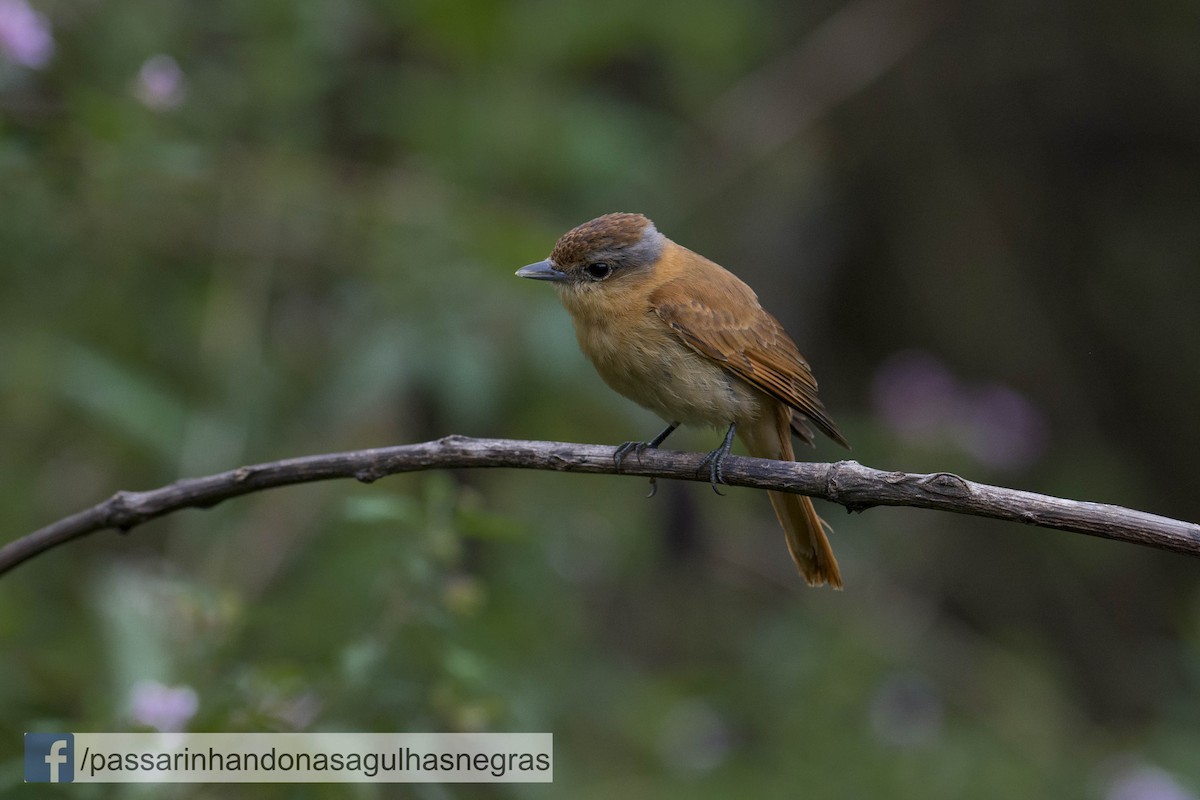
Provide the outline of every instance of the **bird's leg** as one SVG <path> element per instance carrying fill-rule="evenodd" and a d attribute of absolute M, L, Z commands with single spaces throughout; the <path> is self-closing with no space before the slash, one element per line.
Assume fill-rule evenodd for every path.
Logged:
<path fill-rule="evenodd" d="M 656 449 L 678 426 L 680 422 L 674 422 L 648 442 L 625 442 L 617 448 L 614 454 L 614 462 L 618 473 L 626 456 L 631 452 L 635 452 L 640 464 L 642 453 L 647 449 Z M 656 477 L 651 476 L 650 481 L 650 491 L 646 498 L 653 498 L 657 491 Z"/>
<path fill-rule="evenodd" d="M 710 469 L 710 483 L 714 491 L 719 495 L 724 495 L 717 489 L 719 483 L 725 483 L 722 470 L 722 462 L 731 450 L 733 440 L 736 430 L 736 423 L 731 423 L 723 441 L 720 446 L 706 455 L 699 464 L 698 473 L 707 464 Z"/>
<path fill-rule="evenodd" d="M 623 462 L 629 453 L 634 452 L 640 462 L 642 453 L 648 449 L 656 449 L 677 428 L 680 423 L 674 422 L 648 442 L 637 442 L 633 441 L 625 442 L 616 449 L 613 458 L 617 471 L 619 472 Z"/>

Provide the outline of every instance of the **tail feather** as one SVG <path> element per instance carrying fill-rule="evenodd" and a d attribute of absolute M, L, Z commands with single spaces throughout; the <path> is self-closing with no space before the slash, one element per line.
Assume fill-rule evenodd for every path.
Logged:
<path fill-rule="evenodd" d="M 819 586 L 827 583 L 835 589 L 843 588 L 839 567 L 825 532 L 828 526 L 817 514 L 809 497 L 789 493 L 767 492 L 784 533 L 789 552 L 798 569 L 810 586 Z"/>
<path fill-rule="evenodd" d="M 832 529 L 818 515 L 810 499 L 806 496 L 783 492 L 767 491 L 768 496 L 780 524 L 784 531 L 788 549 L 799 571 L 809 585 L 816 586 L 827 584 L 836 589 L 841 589 L 843 585 L 838 564 L 825 532 Z M 769 431 L 766 425 L 758 429 L 748 429 L 742 437 L 751 455 L 757 457 L 791 461 L 795 459 L 789 432 L 790 414 L 780 417 L 780 424 Z"/>

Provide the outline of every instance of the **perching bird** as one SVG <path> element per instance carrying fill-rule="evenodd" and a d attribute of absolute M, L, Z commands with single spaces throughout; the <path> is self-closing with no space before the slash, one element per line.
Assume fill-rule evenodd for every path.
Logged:
<path fill-rule="evenodd" d="M 519 269 L 517 276 L 555 282 L 561 301 L 571 315 L 580 347 L 610 387 L 661 416 L 670 425 L 650 442 L 624 443 L 616 453 L 617 467 L 629 453 L 659 446 L 680 423 L 729 427 L 723 443 L 705 458 L 714 486 L 722 481 L 721 466 L 736 432 L 754 457 L 793 461 L 792 432 L 811 445 L 814 439 L 806 420 L 844 447 L 850 447 L 823 407 L 809 366 L 778 320 L 760 306 L 756 294 L 730 271 L 664 237 L 649 219 L 640 214 L 614 213 L 586 222 L 560 237 L 547 259 Z M 769 490 L 768 495 L 785 535 L 790 554 L 808 584 L 842 587 L 842 579 L 821 520 L 808 497 Z"/>

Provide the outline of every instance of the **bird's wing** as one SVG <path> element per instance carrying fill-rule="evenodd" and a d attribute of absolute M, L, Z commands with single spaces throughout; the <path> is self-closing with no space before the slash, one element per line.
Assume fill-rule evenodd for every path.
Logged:
<path fill-rule="evenodd" d="M 703 280 L 674 279 L 657 288 L 651 295 L 651 305 L 655 313 L 675 331 L 685 343 L 699 354 L 712 360 L 753 386 L 804 415 L 829 437 L 845 447 L 850 447 L 817 396 L 817 384 L 807 363 L 778 320 L 761 308 L 753 291 L 731 273 L 713 264 L 716 269 L 704 269 Z M 793 428 L 802 438 L 811 443 L 811 435 L 801 420 Z"/>

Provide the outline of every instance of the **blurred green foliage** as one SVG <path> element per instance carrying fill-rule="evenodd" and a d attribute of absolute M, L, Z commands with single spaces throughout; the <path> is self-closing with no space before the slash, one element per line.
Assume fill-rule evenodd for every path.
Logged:
<path fill-rule="evenodd" d="M 110 495 L 256 461 L 463 434 L 618 443 L 657 432 L 657 421 L 606 389 L 583 360 L 551 292 L 512 277 L 570 226 L 610 210 L 642 210 L 672 237 L 740 273 L 797 337 L 860 461 L 887 469 L 958 471 L 972 478 L 1200 520 L 1193 465 L 1200 446 L 1200 63 L 1193 3 L 792 3 L 775 0 L 584 4 L 534 0 L 46 2 L 32 4 L 54 45 L 40 56 L 0 31 L 0 518 L 6 541 Z M 1200 786 L 1200 586 L 1193 561 L 1129 546 L 973 519 L 887 508 L 850 518 L 827 506 L 848 590 L 808 591 L 794 573 L 762 495 L 669 484 L 650 502 L 640 480 L 497 471 L 406 475 L 372 485 L 299 486 L 164 518 L 124 536 L 107 533 L 49 552 L 0 580 L 0 792 L 19 791 L 21 730 L 135 730 L 148 724 L 144 698 L 167 698 L 190 730 L 543 730 L 555 733 L 556 793 L 576 797 L 1196 797 Z M 416 797 L 543 797 L 550 787 L 413 787 Z M 327 787 L 233 787 L 220 796 L 340 796 Z M 713 434 L 680 434 L 674 446 L 711 449 Z M 83 796 L 144 796 L 130 787 L 99 787 Z M 207 787 L 177 787 L 173 796 L 211 797 Z M 843 457 L 823 443 L 813 458 Z"/>

